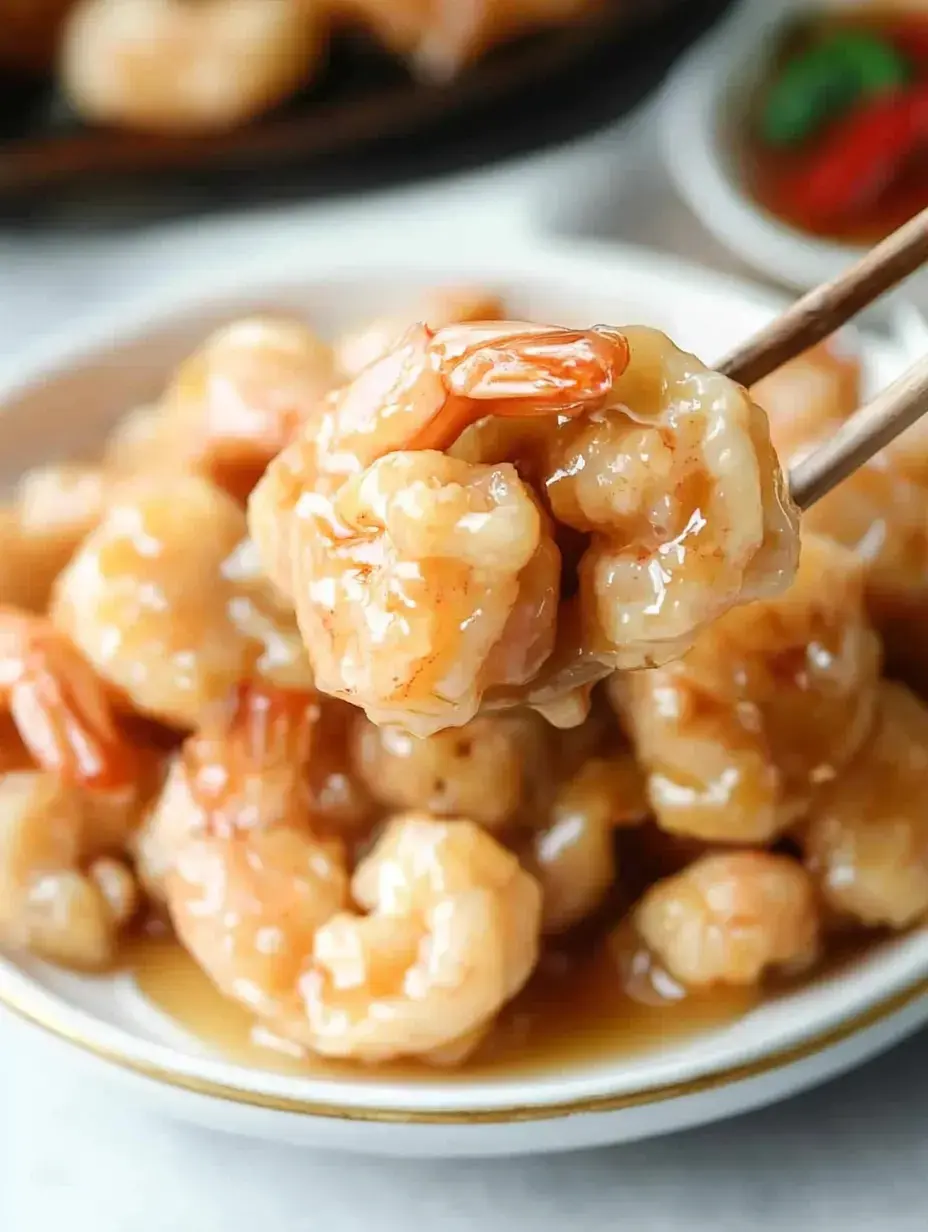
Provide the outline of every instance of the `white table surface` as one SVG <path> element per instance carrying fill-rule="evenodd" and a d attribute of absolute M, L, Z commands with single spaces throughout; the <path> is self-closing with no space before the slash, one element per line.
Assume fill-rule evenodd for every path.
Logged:
<path fill-rule="evenodd" d="M 431 1232 L 465 1229 L 591 1232 L 598 1229 L 793 1232 L 914 1232 L 928 1227 L 928 1040 L 919 1037 L 845 1078 L 778 1107 L 709 1128 L 631 1146 L 552 1158 L 450 1163 L 362 1160 L 213 1135 L 160 1118 L 127 1102 L 69 1056 L 17 1027 L 0 1021 L 0 1232 L 248 1232 L 257 1227 L 273 1232 L 405 1229 L 412 1219 Z M 495 227 L 539 226 L 653 244 L 729 270 L 739 269 L 674 200 L 652 157 L 653 131 L 649 118 L 573 152 L 414 197 L 412 204 L 428 213 L 437 201 L 448 226 L 479 208 Z M 206 268 L 229 248 L 234 226 L 183 228 L 129 242 L 0 238 L 0 362 L 70 317 L 197 260 Z M 317 211 L 306 209 L 276 215 L 278 232 L 325 225 Z"/>

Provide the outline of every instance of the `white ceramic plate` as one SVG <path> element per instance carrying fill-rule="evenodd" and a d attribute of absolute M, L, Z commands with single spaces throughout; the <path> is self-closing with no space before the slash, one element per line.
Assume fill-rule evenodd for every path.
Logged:
<path fill-rule="evenodd" d="M 413 1154 L 482 1154 L 552 1150 L 624 1140 L 672 1130 L 763 1104 L 842 1071 L 899 1039 L 927 1019 L 928 935 L 918 931 L 871 951 L 851 968 L 760 1007 L 738 1021 L 680 1041 L 655 1041 L 653 1050 L 635 1056 L 592 1059 L 526 1076 L 474 1080 L 378 1081 L 360 1072 L 352 1079 L 297 1078 L 233 1064 L 210 1051 L 146 1004 L 127 976 L 87 979 L 14 955 L 0 958 L 0 1003 L 103 1064 L 100 1070 L 123 1078 L 140 1098 L 156 1102 L 175 1114 L 224 1129 L 328 1147 Z M 500 289 L 516 316 L 576 323 L 640 321 L 660 326 L 710 361 L 767 320 L 781 306 L 762 291 L 651 254 L 585 245 L 511 245 L 495 251 L 485 238 L 449 244 L 411 237 L 398 225 L 386 250 L 370 232 L 331 232 L 274 255 L 255 235 L 250 267 L 205 298 L 200 288 L 215 280 L 198 269 L 188 282 L 80 325 L 0 379 L 0 454 L 11 476 L 28 464 L 90 448 L 120 411 L 157 393 L 169 369 L 214 323 L 256 306 L 295 307 L 324 329 L 332 329 L 437 283 L 474 280 Z M 906 364 L 905 345 L 865 341 L 870 381 L 881 385 Z"/>

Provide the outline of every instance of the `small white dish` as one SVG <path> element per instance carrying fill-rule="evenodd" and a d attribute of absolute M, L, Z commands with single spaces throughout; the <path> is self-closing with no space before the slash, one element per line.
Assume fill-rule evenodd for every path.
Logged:
<path fill-rule="evenodd" d="M 744 102 L 764 75 L 783 27 L 803 5 L 799 0 L 771 0 L 763 5 L 751 5 L 691 53 L 673 75 L 662 99 L 659 119 L 662 154 L 676 188 L 706 228 L 747 263 L 777 281 L 803 290 L 835 277 L 863 255 L 865 248 L 814 237 L 777 219 L 752 198 L 737 167 L 730 135 L 732 125 L 744 114 Z M 826 7 L 828 0 L 819 0 L 819 7 Z"/>
<path fill-rule="evenodd" d="M 363 1072 L 345 1079 L 292 1076 L 225 1060 L 152 1008 L 127 975 L 89 979 L 22 956 L 0 954 L 0 1005 L 98 1062 L 99 1074 L 121 1078 L 136 1098 L 216 1128 L 316 1146 L 370 1152 L 430 1155 L 484 1155 L 569 1149 L 669 1132 L 771 1102 L 843 1071 L 899 1040 L 928 1019 L 928 932 L 912 932 L 868 951 L 854 964 L 764 1004 L 736 1021 L 681 1039 L 655 1039 L 654 1049 L 622 1057 L 600 1055 L 528 1073 L 476 1078 L 437 1075 L 424 1081 L 381 1079 Z M 322 329 L 333 329 L 436 284 L 474 281 L 502 291 L 516 316 L 578 323 L 640 321 L 658 325 L 710 361 L 771 318 L 782 304 L 764 291 L 654 254 L 616 247 L 528 241 L 495 246 L 484 236 L 451 244 L 396 225 L 386 246 L 378 229 L 331 228 L 274 252 L 273 234 L 256 226 L 250 247 L 254 257 L 218 290 L 214 274 L 194 268 L 185 282 L 80 323 L 0 376 L 0 454 L 9 479 L 27 465 L 92 447 L 120 412 L 155 395 L 171 368 L 215 323 L 260 305 L 300 310 Z M 869 383 L 880 387 L 907 364 L 906 346 L 867 337 L 863 340 Z"/>

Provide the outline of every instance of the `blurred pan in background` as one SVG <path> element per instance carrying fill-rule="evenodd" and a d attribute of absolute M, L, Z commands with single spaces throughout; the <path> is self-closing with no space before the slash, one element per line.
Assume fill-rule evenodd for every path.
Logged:
<path fill-rule="evenodd" d="M 453 75 L 431 64 L 425 73 L 362 32 L 343 31 L 328 41 L 309 84 L 288 101 L 252 122 L 207 132 L 159 132 L 85 122 L 67 102 L 53 77 L 58 24 L 70 0 L 0 0 L 0 217 L 6 225 L 115 225 L 258 203 L 357 193 L 480 166 L 578 137 L 621 117 L 658 85 L 679 55 L 732 5 L 732 0 L 601 0 L 566 23 L 501 44 L 475 60 L 465 55 Z M 366 5 L 392 12 L 395 0 L 365 0 Z M 428 7 L 434 0 L 403 0 L 395 8 Z"/>

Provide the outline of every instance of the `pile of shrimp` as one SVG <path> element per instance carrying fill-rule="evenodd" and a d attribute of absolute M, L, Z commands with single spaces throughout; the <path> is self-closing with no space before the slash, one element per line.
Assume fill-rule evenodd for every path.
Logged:
<path fill-rule="evenodd" d="M 362 33 L 402 59 L 417 77 L 434 80 L 449 79 L 492 47 L 532 31 L 560 27 L 593 8 L 600 0 L 470 0 L 466 5 L 439 0 L 199 0 L 192 4 L 187 0 L 0 0 L 0 65 L 33 75 L 57 71 L 69 102 L 88 120 L 143 130 L 180 133 L 221 131 L 246 122 L 286 101 L 324 69 L 329 38 L 343 30 Z"/>
<path fill-rule="evenodd" d="M 51 465 L 22 477 L 0 517 L 0 944 L 75 968 L 109 970 L 136 929 L 168 926 L 220 993 L 250 1010 L 263 1035 L 309 1053 L 372 1065 L 408 1057 L 447 1067 L 481 1055 L 497 1020 L 551 953 L 606 953 L 629 997 L 676 998 L 805 973 L 848 928 L 906 928 L 928 913 L 928 709 L 907 685 L 883 677 L 883 588 L 899 555 L 863 552 L 827 500 L 801 538 L 759 398 L 786 457 L 789 431 L 813 439 L 856 374 L 823 350 L 750 395 L 648 328 L 568 329 L 506 321 L 494 295 L 467 287 L 441 291 L 326 343 L 301 321 L 267 316 L 232 322 L 197 347 L 152 403 L 126 411 L 95 464 Z M 891 468 L 921 492 L 911 436 L 872 469 Z"/>

